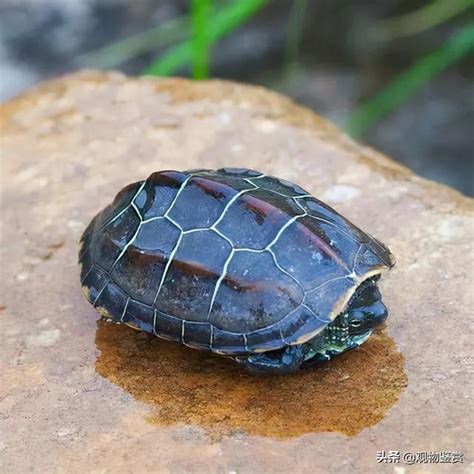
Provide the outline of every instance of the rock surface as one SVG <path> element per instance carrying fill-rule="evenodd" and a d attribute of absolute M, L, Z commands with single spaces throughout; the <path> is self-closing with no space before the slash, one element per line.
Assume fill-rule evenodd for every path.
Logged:
<path fill-rule="evenodd" d="M 115 74 L 82 73 L 50 82 L 2 106 L 2 236 L 1 257 L 2 275 L 0 361 L 0 472 L 394 472 L 407 464 L 377 464 L 377 451 L 464 451 L 464 463 L 429 465 L 430 471 L 468 472 L 472 459 L 471 442 L 470 318 L 472 314 L 472 241 L 474 226 L 472 201 L 447 188 L 421 179 L 372 150 L 357 145 L 320 118 L 277 95 L 258 88 L 216 81 L 195 83 L 184 80 L 131 79 Z M 80 234 L 92 216 L 109 202 L 120 188 L 157 170 L 226 166 L 251 167 L 298 183 L 390 246 L 399 263 L 380 283 L 390 313 L 387 329 L 356 351 L 313 371 L 286 378 L 256 379 L 245 375 L 228 362 L 166 343 L 124 327 L 96 324 L 97 314 L 83 298 L 78 280 L 77 251 Z"/>

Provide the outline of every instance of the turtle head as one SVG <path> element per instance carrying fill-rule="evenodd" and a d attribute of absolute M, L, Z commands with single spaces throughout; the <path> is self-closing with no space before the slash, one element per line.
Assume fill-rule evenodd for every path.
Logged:
<path fill-rule="evenodd" d="M 351 299 L 347 311 L 340 316 L 338 323 L 348 328 L 348 334 L 350 338 L 356 338 L 367 333 L 368 331 L 372 332 L 376 327 L 383 323 L 387 319 L 388 313 L 386 306 L 383 304 L 380 292 L 374 280 L 369 280 L 361 285 L 356 292 L 355 296 Z"/>
<path fill-rule="evenodd" d="M 338 316 L 331 324 L 310 343 L 313 346 L 312 357 L 317 360 L 327 360 L 338 354 L 357 347 L 367 340 L 377 326 L 381 325 L 387 319 L 388 311 L 382 301 L 381 296 L 376 284 L 376 278 L 366 280 L 360 285 L 349 302 L 345 311 Z"/>

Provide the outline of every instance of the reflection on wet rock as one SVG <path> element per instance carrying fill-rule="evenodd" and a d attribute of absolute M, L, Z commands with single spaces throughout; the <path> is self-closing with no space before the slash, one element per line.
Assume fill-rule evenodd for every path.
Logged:
<path fill-rule="evenodd" d="M 398 399 L 407 382 L 402 355 L 397 351 L 394 341 L 384 332 L 376 334 L 363 346 L 332 361 L 290 376 L 257 377 L 249 375 L 231 361 L 165 341 L 127 327 L 99 321 L 96 337 L 96 343 L 100 353 L 96 362 L 96 372 L 130 393 L 138 400 L 148 403 L 154 408 L 148 420 L 154 424 L 171 425 L 182 423 L 203 427 L 212 436 L 221 436 L 241 431 L 254 435 L 287 438 L 317 432 L 341 432 L 353 436 L 363 429 L 379 422 Z"/>

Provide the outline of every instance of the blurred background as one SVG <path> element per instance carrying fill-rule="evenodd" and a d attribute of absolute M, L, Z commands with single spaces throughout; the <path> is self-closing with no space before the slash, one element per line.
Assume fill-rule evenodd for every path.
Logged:
<path fill-rule="evenodd" d="M 0 100 L 4 101 L 42 80 L 81 68 L 118 69 L 131 75 L 188 76 L 197 80 L 213 77 L 231 79 L 262 85 L 288 95 L 332 121 L 356 138 L 386 153 L 424 176 L 450 185 L 469 195 L 474 195 L 474 85 L 472 80 L 474 67 L 474 0 L 383 0 L 379 1 L 355 0 L 0 0 Z"/>

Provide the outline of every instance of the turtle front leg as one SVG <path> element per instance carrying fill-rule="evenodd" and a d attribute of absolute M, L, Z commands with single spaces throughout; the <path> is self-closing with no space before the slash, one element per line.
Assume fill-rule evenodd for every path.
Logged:
<path fill-rule="evenodd" d="M 283 349 L 248 356 L 244 358 L 236 357 L 235 360 L 246 367 L 249 372 L 260 375 L 273 374 L 287 374 L 295 372 L 299 369 L 303 362 L 307 351 L 307 346 L 305 345 L 292 346 L 288 346 Z"/>

